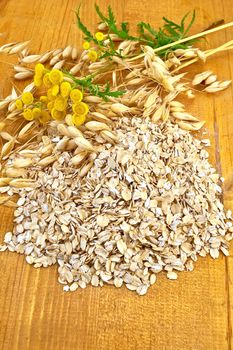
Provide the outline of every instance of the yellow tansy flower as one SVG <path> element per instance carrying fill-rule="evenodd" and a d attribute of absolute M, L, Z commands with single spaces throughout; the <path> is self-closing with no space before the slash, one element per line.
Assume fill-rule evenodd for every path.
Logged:
<path fill-rule="evenodd" d="M 104 39 L 104 34 L 101 32 L 96 32 L 95 34 L 95 38 L 99 41 L 103 41 Z"/>
<path fill-rule="evenodd" d="M 96 51 L 94 50 L 90 50 L 88 54 L 88 57 L 90 61 L 95 62 L 97 60 L 98 56 Z"/>
<path fill-rule="evenodd" d="M 41 116 L 39 117 L 39 121 L 41 124 L 45 124 L 46 123 L 50 120 L 50 116 L 48 112 L 43 110 L 41 112 Z"/>
<path fill-rule="evenodd" d="M 70 93 L 70 97 L 73 102 L 81 102 L 81 101 L 83 97 L 83 93 L 78 89 L 73 89 Z"/>
<path fill-rule="evenodd" d="M 70 93 L 72 88 L 71 89 L 71 84 L 68 82 L 62 82 L 60 86 L 60 92 L 63 97 L 68 97 Z"/>
<path fill-rule="evenodd" d="M 48 100 L 53 101 L 51 100 L 55 100 L 55 98 L 57 97 L 53 96 L 52 92 L 52 88 L 51 88 L 47 90 L 47 96 Z"/>
<path fill-rule="evenodd" d="M 42 77 L 41 77 L 36 74 L 34 77 L 34 84 L 36 87 L 40 87 L 43 83 Z"/>
<path fill-rule="evenodd" d="M 44 95 L 43 94 L 40 98 L 40 101 L 44 103 L 47 103 L 48 101 L 48 97 Z"/>
<path fill-rule="evenodd" d="M 43 78 L 43 84 L 46 85 L 44 86 L 48 88 L 52 87 L 52 84 L 49 77 L 49 73 L 46 73 Z"/>
<path fill-rule="evenodd" d="M 78 102 L 80 103 L 75 103 L 72 107 L 74 113 L 78 115 L 86 115 L 88 113 L 89 109 L 87 104 L 83 102 Z"/>
<path fill-rule="evenodd" d="M 54 101 L 50 101 L 47 105 L 47 108 L 51 111 L 54 107 Z"/>
<path fill-rule="evenodd" d="M 24 92 L 22 95 L 22 102 L 27 105 L 31 104 L 33 102 L 34 98 L 31 92 Z"/>
<path fill-rule="evenodd" d="M 34 119 L 34 117 L 31 109 L 27 108 L 26 109 L 25 108 L 23 112 L 23 116 L 26 120 L 30 121 Z"/>
<path fill-rule="evenodd" d="M 34 119 L 36 119 L 40 117 L 41 115 L 41 109 L 37 107 L 36 107 L 32 109 L 32 111 Z"/>
<path fill-rule="evenodd" d="M 61 96 L 59 96 L 55 99 L 54 104 L 54 108 L 59 111 L 61 111 L 61 112 L 66 110 L 67 102 L 65 98 Z"/>
<path fill-rule="evenodd" d="M 52 84 L 55 85 L 61 83 L 63 80 L 63 74 L 60 70 L 56 69 L 53 69 L 49 74 L 49 78 Z"/>
<path fill-rule="evenodd" d="M 54 108 L 53 108 L 51 112 L 52 118 L 56 120 L 63 120 L 65 117 L 65 111 L 59 111 Z"/>
<path fill-rule="evenodd" d="M 22 100 L 18 99 L 15 101 L 15 105 L 17 109 L 22 109 L 23 107 L 23 105 Z"/>
<path fill-rule="evenodd" d="M 43 77 L 41 76 L 43 76 L 45 72 L 45 68 L 43 64 L 39 63 L 37 65 L 36 63 L 35 70 L 35 75 L 41 78 Z"/>
<path fill-rule="evenodd" d="M 86 115 L 80 115 L 74 114 L 72 117 L 72 121 L 74 125 L 79 126 L 80 126 L 84 123 L 86 119 Z"/>
<path fill-rule="evenodd" d="M 90 43 L 86 41 L 83 43 L 83 47 L 86 51 L 87 50 L 90 48 Z"/>
<path fill-rule="evenodd" d="M 54 85 L 51 89 L 52 93 L 52 96 L 56 97 L 58 95 L 59 91 L 59 85 L 58 84 Z"/>

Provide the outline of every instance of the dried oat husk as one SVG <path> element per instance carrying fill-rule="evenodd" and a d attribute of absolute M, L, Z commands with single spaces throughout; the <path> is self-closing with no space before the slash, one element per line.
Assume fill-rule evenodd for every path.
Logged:
<path fill-rule="evenodd" d="M 55 162 L 56 160 L 56 156 L 48 156 L 42 159 L 38 162 L 37 161 L 37 166 L 41 167 L 43 167 L 41 168 L 46 167 L 51 164 Z"/>
<path fill-rule="evenodd" d="M 88 154 L 88 152 L 86 151 L 82 151 L 80 152 L 75 156 L 71 159 L 71 161 L 72 165 L 77 166 L 79 166 L 86 158 Z"/>
<path fill-rule="evenodd" d="M 102 122 L 94 121 L 90 121 L 86 123 L 85 126 L 88 130 L 93 131 L 99 131 L 106 130 L 110 130 L 109 126 L 106 124 Z"/>
<path fill-rule="evenodd" d="M 22 188 L 31 188 L 35 187 L 35 182 L 31 182 L 33 181 L 29 179 L 14 179 L 10 181 L 9 184 L 11 187 Z"/>
<path fill-rule="evenodd" d="M 85 151 L 93 152 L 95 150 L 93 145 L 86 139 L 83 137 L 77 137 L 74 139 L 77 145 L 81 149 Z"/>
<path fill-rule="evenodd" d="M 15 145 L 15 139 L 11 139 L 11 140 L 5 143 L 2 148 L 1 153 L 1 158 L 7 158 L 5 157 L 9 156 L 10 153 L 13 149 Z"/>
<path fill-rule="evenodd" d="M 193 122 L 187 123 L 189 122 L 184 121 L 180 121 L 179 123 L 178 121 L 178 125 L 183 129 L 189 131 L 197 131 L 199 130 L 204 126 L 205 122 L 206 121 L 200 121 L 195 123 Z"/>
<path fill-rule="evenodd" d="M 2 187 L 7 186 L 12 179 L 11 177 L 3 177 L 5 178 L 0 178 L 0 187 Z"/>

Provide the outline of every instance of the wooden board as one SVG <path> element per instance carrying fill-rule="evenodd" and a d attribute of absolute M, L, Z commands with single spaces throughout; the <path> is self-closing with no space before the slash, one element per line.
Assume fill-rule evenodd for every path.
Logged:
<path fill-rule="evenodd" d="M 109 350 L 121 349 L 134 350 L 230 350 L 233 346 L 232 333 L 233 311 L 233 255 L 227 259 L 222 257 L 216 261 L 200 258 L 193 273 L 180 273 L 178 281 L 169 281 L 161 274 L 156 285 L 151 288 L 146 296 L 140 297 L 124 288 L 118 289 L 112 287 L 96 288 L 91 287 L 72 293 L 65 293 L 57 282 L 57 273 L 55 267 L 37 270 L 26 264 L 23 256 L 7 252 L 0 255 L 0 348 L 6 350 L 41 350 Z M 6 37 L 0 38 L 2 42 L 31 40 L 31 48 L 35 51 L 43 52 L 48 49 L 65 46 L 69 43 L 81 47 L 81 36 L 75 24 L 74 11 L 78 3 L 73 0 L 35 0 L 31 2 L 27 0 L 0 0 L 0 32 L 7 32 Z M 233 87 L 219 94 L 207 96 L 199 93 L 194 101 L 189 102 L 189 110 L 207 121 L 211 142 L 211 161 L 215 163 L 218 170 L 226 179 L 224 195 L 226 207 L 233 209 L 233 140 Z M 197 14 L 197 20 L 193 32 L 203 30 L 213 22 L 223 18 L 226 22 L 233 21 L 232 0 L 198 0 L 194 2 L 187 0 L 152 0 L 147 2 L 140 0 L 102 0 L 97 2 L 104 8 L 110 2 L 119 19 L 128 21 L 135 26 L 135 21 L 143 20 L 159 26 L 163 15 L 176 20 L 195 7 Z M 192 68 L 196 72 L 206 69 L 212 69 L 218 74 L 220 79 L 233 79 L 233 56 L 231 52 L 217 55 L 206 63 L 205 67 L 201 64 Z M 97 19 L 93 8 L 95 3 L 90 0 L 84 0 L 81 11 L 83 20 L 93 28 Z M 0 239 L 12 226 L 12 210 L 1 207 L 0 212 Z M 0 96 L 10 91 L 9 79 L 5 72 L 11 72 L 11 66 L 1 63 L 5 57 L 1 57 L 0 68 Z M 213 47 L 233 38 L 233 30 L 228 30 L 208 37 L 208 47 Z"/>

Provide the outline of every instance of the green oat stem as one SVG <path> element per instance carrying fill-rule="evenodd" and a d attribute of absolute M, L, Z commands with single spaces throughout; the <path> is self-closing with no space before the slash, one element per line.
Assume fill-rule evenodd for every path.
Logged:
<path fill-rule="evenodd" d="M 121 96 L 126 92 L 122 90 L 112 91 L 110 89 L 110 84 L 108 81 L 105 85 L 92 83 L 94 78 L 95 78 L 95 74 L 89 75 L 81 79 L 79 79 L 75 77 L 70 73 L 64 70 L 64 74 L 72 79 L 75 85 L 80 87 L 84 90 L 87 90 L 92 94 L 96 96 L 100 97 L 104 100 L 107 101 L 109 97 L 116 97 L 116 98 Z"/>

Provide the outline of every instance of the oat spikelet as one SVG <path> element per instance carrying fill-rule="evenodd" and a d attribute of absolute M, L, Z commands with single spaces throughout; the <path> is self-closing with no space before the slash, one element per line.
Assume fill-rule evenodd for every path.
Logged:
<path fill-rule="evenodd" d="M 205 122 L 206 121 L 195 122 L 197 123 L 191 123 L 191 122 L 189 123 L 185 121 L 180 121 L 179 123 L 178 121 L 178 125 L 184 130 L 191 131 L 197 131 L 199 130 L 204 126 Z"/>
<path fill-rule="evenodd" d="M 89 121 L 91 122 L 87 122 L 85 125 L 86 128 L 91 131 L 95 131 L 110 130 L 109 126 L 106 124 L 101 122 L 95 121 Z"/>
<path fill-rule="evenodd" d="M 49 144 L 45 146 L 40 150 L 41 157 L 43 158 L 48 156 L 52 154 L 54 148 L 52 144 Z"/>
<path fill-rule="evenodd" d="M 12 201 L 10 196 L 0 196 L 0 205 L 2 205 L 10 207 L 16 207 L 16 203 Z"/>
<path fill-rule="evenodd" d="M 0 136 L 5 140 L 9 141 L 13 139 L 13 136 L 8 133 L 9 132 L 2 131 L 1 133 L 0 131 Z"/>
<path fill-rule="evenodd" d="M 107 130 L 104 130 L 100 132 L 100 135 L 107 141 L 111 143 L 119 142 L 118 141 L 118 139 L 116 135 L 112 132 Z"/>
<path fill-rule="evenodd" d="M 213 93 L 218 92 L 224 90 L 231 84 L 231 80 L 228 80 L 226 81 L 221 82 L 217 81 L 213 82 L 212 84 L 206 87 L 203 91 L 210 93 Z"/>
<path fill-rule="evenodd" d="M 12 179 L 10 177 L 6 177 L 4 178 L 0 178 L 0 187 L 4 187 L 7 186 Z"/>
<path fill-rule="evenodd" d="M 74 139 L 78 147 L 79 145 L 80 149 L 85 150 L 91 152 L 95 151 L 94 150 L 94 148 L 92 144 L 86 139 L 82 137 L 77 137 Z"/>
<path fill-rule="evenodd" d="M 101 113 L 97 112 L 92 112 L 91 114 L 91 118 L 97 121 L 105 123 L 111 124 L 113 123 L 111 119 L 108 118 L 108 117 Z"/>
<path fill-rule="evenodd" d="M 161 105 L 155 112 L 152 116 L 152 118 L 151 118 L 154 123 L 158 122 L 162 117 L 162 115 L 164 111 L 164 105 Z"/>
<path fill-rule="evenodd" d="M 6 99 L 0 102 L 0 110 L 1 110 L 8 106 L 10 102 L 11 101 Z"/>
<path fill-rule="evenodd" d="M 15 143 L 15 139 L 13 139 L 9 141 L 3 145 L 1 152 L 1 158 L 3 158 L 9 155 L 12 150 L 13 150 Z"/>
<path fill-rule="evenodd" d="M 213 83 L 217 80 L 217 75 L 211 74 L 213 75 L 211 75 L 206 79 L 204 83 L 207 85 L 209 85 Z"/>
<path fill-rule="evenodd" d="M 42 167 L 42 168 L 47 166 L 55 162 L 56 161 L 56 157 L 54 156 L 48 156 L 40 160 L 37 164 L 37 166 Z"/>
<path fill-rule="evenodd" d="M 196 122 L 199 121 L 197 118 L 188 113 L 184 112 L 173 112 L 172 115 L 173 116 L 177 119 L 179 120 L 190 121 Z"/>
<path fill-rule="evenodd" d="M 78 129 L 74 126 L 68 126 L 67 128 L 68 136 L 73 137 L 83 137 L 83 133 Z"/>
<path fill-rule="evenodd" d="M 24 169 L 19 169 L 18 167 L 18 169 L 11 167 L 5 169 L 5 175 L 12 178 L 17 178 L 24 177 L 26 174 L 26 170 Z"/>
<path fill-rule="evenodd" d="M 27 71 L 23 72 L 20 72 L 15 74 L 14 77 L 16 80 L 24 80 L 32 77 L 33 76 L 33 72 Z"/>
<path fill-rule="evenodd" d="M 41 55 L 30 55 L 28 56 L 27 56 L 21 59 L 21 62 L 26 63 L 33 63 L 38 62 L 41 57 Z"/>
<path fill-rule="evenodd" d="M 81 178 L 87 175 L 87 174 L 92 167 L 93 166 L 93 162 L 89 162 L 91 163 L 88 163 L 82 167 L 78 174 L 79 177 Z"/>
<path fill-rule="evenodd" d="M 9 52 L 9 54 L 14 54 L 19 53 L 28 46 L 29 41 L 25 41 L 27 42 L 23 42 L 18 44 L 14 46 L 13 47 Z"/>
<path fill-rule="evenodd" d="M 39 62 L 43 64 L 44 63 L 46 63 L 49 59 L 51 57 L 52 53 L 53 52 L 49 51 L 47 52 L 46 52 L 40 56 Z"/>
<path fill-rule="evenodd" d="M 30 188 L 35 186 L 35 182 L 31 181 L 33 180 L 27 179 L 13 179 L 15 180 L 11 180 L 9 183 L 10 186 L 18 188 Z"/>
<path fill-rule="evenodd" d="M 76 60 L 78 57 L 78 49 L 74 47 L 72 49 L 71 56 L 72 60 Z"/>
<path fill-rule="evenodd" d="M 20 131 L 18 135 L 19 140 L 20 139 L 24 137 L 30 130 L 31 133 L 32 129 L 31 131 L 32 127 L 36 124 L 34 123 L 36 122 L 32 121 L 28 123 L 20 130 Z"/>
<path fill-rule="evenodd" d="M 67 127 L 63 124 L 62 123 L 58 123 L 60 124 L 57 124 L 57 129 L 60 134 L 66 136 L 70 136 L 70 134 Z"/>
<path fill-rule="evenodd" d="M 68 45 L 70 46 L 68 46 L 63 50 L 62 54 L 63 58 L 67 58 L 71 56 L 72 52 L 72 48 L 73 50 L 72 46 Z"/>
<path fill-rule="evenodd" d="M 88 152 L 84 151 L 83 151 L 79 153 L 71 159 L 71 161 L 72 165 L 77 166 L 81 164 L 87 156 L 88 154 Z"/>
<path fill-rule="evenodd" d="M 59 70 L 64 66 L 65 62 L 65 60 L 60 60 L 62 61 L 58 61 L 53 67 L 55 69 L 59 69 Z M 71 78 L 71 82 L 74 82 L 72 80 Z"/>
<path fill-rule="evenodd" d="M 111 110 L 117 114 L 121 115 L 130 111 L 130 108 L 120 103 L 113 103 L 111 106 Z"/>
<path fill-rule="evenodd" d="M 81 62 L 75 65 L 75 66 L 70 69 L 70 73 L 74 75 L 79 72 L 83 64 Z"/>
<path fill-rule="evenodd" d="M 195 86 L 200 84 L 211 75 L 214 73 L 211 71 L 205 71 L 201 73 L 195 75 L 193 80 L 192 81 L 192 85 Z"/>
<path fill-rule="evenodd" d="M 28 159 L 26 158 L 18 158 L 14 160 L 12 165 L 14 166 L 12 167 L 19 168 L 26 168 L 32 165 L 33 164 L 33 160 L 29 158 Z"/>

